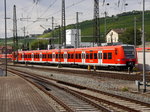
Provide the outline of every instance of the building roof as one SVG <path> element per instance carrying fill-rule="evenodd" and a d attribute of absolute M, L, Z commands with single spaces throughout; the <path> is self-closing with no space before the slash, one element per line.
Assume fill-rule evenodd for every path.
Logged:
<path fill-rule="evenodd" d="M 121 34 L 125 32 L 125 29 L 121 29 L 123 28 L 119 29 L 111 29 L 114 31 L 119 34 Z"/>

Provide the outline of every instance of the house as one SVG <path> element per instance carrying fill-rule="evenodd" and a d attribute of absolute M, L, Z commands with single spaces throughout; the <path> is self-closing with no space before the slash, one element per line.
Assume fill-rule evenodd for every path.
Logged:
<path fill-rule="evenodd" d="M 106 43 L 115 43 L 119 42 L 119 36 L 125 32 L 125 29 L 113 29 L 111 30 L 107 33 L 107 34 L 105 38 L 106 38 Z"/>

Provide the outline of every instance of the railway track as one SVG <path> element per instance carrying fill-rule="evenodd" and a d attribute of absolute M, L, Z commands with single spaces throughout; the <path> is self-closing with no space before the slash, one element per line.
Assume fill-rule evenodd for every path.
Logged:
<path fill-rule="evenodd" d="M 102 105 L 110 109 L 109 111 L 117 111 L 124 112 L 122 111 L 131 112 L 149 112 L 150 110 L 150 104 L 142 102 L 127 98 L 121 96 L 115 95 L 108 93 L 96 90 L 86 87 L 74 84 L 61 81 L 52 79 L 44 76 L 40 76 L 36 74 L 31 73 L 30 72 L 30 76 L 35 77 L 41 78 L 41 80 L 45 82 L 46 80 L 46 87 L 44 83 L 44 85 L 47 89 L 48 90 L 52 91 L 52 87 L 48 86 L 47 84 L 55 85 L 58 88 L 62 88 L 66 91 L 70 93 L 68 94 L 75 93 L 77 95 L 83 96 L 85 98 L 91 101 L 91 100 L 97 104 L 98 105 Z M 23 72 L 20 74 L 29 74 L 28 72 Z M 72 102 L 74 102 L 70 100 L 66 100 L 65 98 L 65 101 Z M 61 94 L 66 94 L 66 99 L 68 93 L 63 93 Z M 21 71 L 18 71 L 17 69 L 17 71 L 18 75 Z M 10 72 L 14 72 L 15 71 L 9 70 Z M 57 92 L 54 94 L 60 93 L 62 92 Z M 74 101 L 77 102 L 78 102 L 78 100 Z M 79 107 L 83 107 L 85 106 L 81 106 Z M 75 103 L 71 104 L 74 105 L 74 104 Z M 61 99 L 60 97 L 59 99 Z M 66 102 L 65 103 L 66 105 Z"/>
<path fill-rule="evenodd" d="M 68 68 L 59 68 L 59 69 L 56 67 L 49 67 L 43 66 L 45 67 L 36 66 L 30 65 L 32 66 L 22 66 L 14 65 L 17 67 L 24 67 L 31 68 L 36 70 L 37 69 L 42 71 L 46 71 L 50 72 L 52 71 L 64 73 L 72 73 L 82 77 L 97 77 L 95 78 L 99 77 L 103 77 L 115 79 L 125 80 L 132 81 L 138 80 L 141 81 L 143 80 L 143 76 L 141 75 L 133 74 L 129 74 L 126 72 L 127 73 L 123 72 L 105 71 L 103 70 L 92 71 L 88 71 L 84 69 Z M 146 75 L 146 80 L 149 81 L 150 81 L 150 75 Z M 15 66 L 13 65 L 8 65 L 11 66 Z M 81 73 L 82 75 L 82 76 L 80 75 Z"/>

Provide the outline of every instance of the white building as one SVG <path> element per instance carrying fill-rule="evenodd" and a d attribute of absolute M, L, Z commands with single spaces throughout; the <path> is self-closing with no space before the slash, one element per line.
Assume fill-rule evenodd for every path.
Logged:
<path fill-rule="evenodd" d="M 121 34 L 126 30 L 122 29 L 113 29 L 111 30 L 107 33 L 107 34 L 105 38 L 106 38 L 106 43 L 114 43 L 119 42 L 119 38 L 120 34 Z"/>
<path fill-rule="evenodd" d="M 77 31 L 78 31 L 77 29 L 69 29 L 67 30 L 66 31 L 66 45 L 69 46 L 79 47 L 81 42 L 81 31 L 79 28 L 79 33 L 79 35 Z M 77 39 L 77 37 L 78 37 L 78 38 Z"/>
<path fill-rule="evenodd" d="M 147 48 L 145 51 L 145 69 L 148 71 L 150 71 L 150 58 L 149 60 L 150 54 L 150 48 Z M 143 70 L 143 53 L 142 48 L 141 50 L 137 50 L 138 64 L 138 66 L 139 70 Z"/>

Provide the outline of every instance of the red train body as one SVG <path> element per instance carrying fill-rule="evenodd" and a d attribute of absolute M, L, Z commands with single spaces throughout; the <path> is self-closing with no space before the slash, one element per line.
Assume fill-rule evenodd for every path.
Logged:
<path fill-rule="evenodd" d="M 118 45 L 114 46 L 104 46 L 96 47 L 80 48 L 62 49 L 43 50 L 25 51 L 19 51 L 18 54 L 18 59 L 14 54 L 12 60 L 20 62 L 39 63 L 59 64 L 69 64 L 84 65 L 99 66 L 99 67 L 103 66 L 108 67 L 116 67 L 121 68 L 134 67 L 134 66 L 137 62 L 137 57 L 135 48 L 131 45 Z"/>

